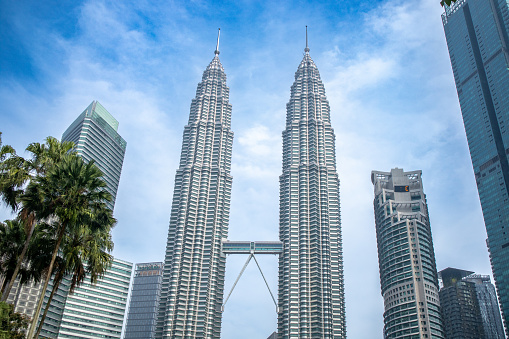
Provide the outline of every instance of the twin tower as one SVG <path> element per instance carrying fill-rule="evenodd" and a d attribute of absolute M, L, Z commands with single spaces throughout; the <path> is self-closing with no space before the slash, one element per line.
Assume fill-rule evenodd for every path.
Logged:
<path fill-rule="evenodd" d="M 283 133 L 283 170 L 280 179 L 280 207 L 279 238 L 280 242 L 278 290 L 278 338 L 346 338 L 342 246 L 340 218 L 339 183 L 336 165 L 334 132 L 330 120 L 330 109 L 318 69 L 310 56 L 306 41 L 305 54 L 297 69 L 287 108 L 286 128 Z M 156 338 L 220 338 L 226 259 L 223 243 L 227 240 L 232 181 L 231 166 L 233 135 L 231 128 L 232 107 L 229 101 L 229 90 L 217 46 L 214 57 L 204 72 L 191 105 L 189 121 L 184 130 L 180 164 L 176 174 L 156 331 Z"/>

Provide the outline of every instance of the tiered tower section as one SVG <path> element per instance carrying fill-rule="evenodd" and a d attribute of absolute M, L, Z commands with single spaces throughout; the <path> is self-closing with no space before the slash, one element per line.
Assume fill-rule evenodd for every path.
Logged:
<path fill-rule="evenodd" d="M 221 241 L 227 238 L 232 178 L 230 174 L 233 133 L 231 129 L 231 116 L 232 108 L 229 102 L 229 89 L 226 84 L 226 75 L 218 57 L 219 52 L 216 48 L 215 56 L 204 72 L 191 105 L 189 122 L 184 129 L 180 165 L 176 175 L 164 267 L 162 290 L 156 333 L 156 338 L 220 338 L 221 316 L 226 258 L 221 252 Z"/>
<path fill-rule="evenodd" d="M 287 108 L 286 128 L 283 134 L 283 172 L 280 178 L 280 238 L 284 248 L 279 260 L 279 297 L 278 338 L 346 338 L 343 275 L 342 244 L 340 221 L 339 181 L 336 169 L 335 148 L 335 137 L 330 121 L 330 108 L 318 70 L 309 53 L 309 49 L 306 45 L 305 54 L 295 74 L 295 81 L 291 88 L 291 96 Z"/>

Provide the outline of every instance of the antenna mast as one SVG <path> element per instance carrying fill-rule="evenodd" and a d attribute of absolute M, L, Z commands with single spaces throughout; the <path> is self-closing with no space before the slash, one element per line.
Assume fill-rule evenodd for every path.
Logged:
<path fill-rule="evenodd" d="M 216 51 L 215 49 L 214 53 L 216 56 L 220 54 L 219 47 L 220 32 L 220 28 L 218 28 L 218 34 L 217 38 Z"/>
<path fill-rule="evenodd" d="M 308 47 L 308 39 L 307 24 L 306 27 L 306 46 L 304 50 L 306 53 L 310 51 L 310 49 Z"/>

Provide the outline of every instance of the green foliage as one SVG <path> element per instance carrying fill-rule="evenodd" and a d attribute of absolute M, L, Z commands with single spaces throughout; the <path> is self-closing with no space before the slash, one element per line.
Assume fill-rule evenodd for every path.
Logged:
<path fill-rule="evenodd" d="M 457 1 L 458 0 L 441 0 L 440 5 L 441 3 L 442 8 L 445 5 L 450 6 L 452 2 L 453 3 Z"/>
<path fill-rule="evenodd" d="M 93 284 L 102 275 L 111 264 L 113 258 L 109 253 L 114 249 L 110 233 L 116 222 L 105 202 L 113 199 L 106 188 L 102 173 L 92 161 L 87 163 L 72 150 L 74 144 L 67 142 L 60 143 L 56 138 L 48 137 L 45 144 L 31 143 L 26 150 L 32 154 L 29 159 L 22 158 L 9 146 L 2 146 L 0 132 L 0 197 L 6 205 L 18 213 L 18 219 L 0 224 L 0 273 L 9 276 L 4 298 L 7 296 L 17 275 L 24 281 L 40 279 L 42 272 L 45 276 L 43 290 L 47 288 L 50 277 L 54 276 L 55 290 L 63 276 L 69 276 L 71 280 L 71 291 L 88 277 Z M 37 320 L 44 300 L 41 296 L 38 302 L 32 325 L 28 334 L 29 339 L 33 337 Z M 35 270 L 25 272 L 29 268 Z"/>
<path fill-rule="evenodd" d="M 36 283 L 40 281 L 43 273 L 48 266 L 54 244 L 53 236 L 47 232 L 44 226 L 36 227 L 32 238 L 29 244 L 27 253 L 18 271 L 18 277 L 22 285 L 26 284 L 32 281 Z M 27 238 L 23 222 L 18 219 L 13 220 L 6 220 L 4 223 L 0 222 L 0 274 L 9 279 L 14 273 Z M 1 286 L 0 291 L 3 292 L 6 286 L 7 280 L 6 278 L 3 286 Z"/>
<path fill-rule="evenodd" d="M 10 304 L 4 302 L 0 302 L 0 339 L 25 339 L 25 332 L 28 327 L 29 323 L 29 318 L 21 313 L 14 312 L 14 306 Z"/>

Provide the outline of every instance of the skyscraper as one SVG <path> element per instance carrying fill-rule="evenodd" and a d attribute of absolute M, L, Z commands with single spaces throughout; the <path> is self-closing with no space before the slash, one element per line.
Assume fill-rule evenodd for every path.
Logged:
<path fill-rule="evenodd" d="M 439 290 L 439 296 L 441 307 L 441 311 L 444 327 L 444 331 L 447 339 L 485 339 L 483 325 L 479 303 L 477 298 L 476 287 L 474 282 L 463 280 L 463 278 L 475 272 L 473 272 L 452 268 L 448 268 L 439 272 L 439 276 L 442 280 L 444 286 Z"/>
<path fill-rule="evenodd" d="M 176 176 L 164 266 L 163 279 L 156 333 L 156 338 L 219 338 L 221 326 L 223 294 L 226 256 L 221 253 L 221 242 L 227 238 L 232 180 L 230 173 L 233 136 L 231 129 L 231 118 L 232 108 L 229 102 L 229 89 L 226 84 L 226 75 L 218 56 L 220 51 L 216 48 L 215 55 L 203 74 L 202 80 L 198 85 L 195 98 L 191 102 L 189 122 L 184 129 L 181 158 Z"/>
<path fill-rule="evenodd" d="M 462 279 L 466 281 L 475 283 L 477 298 L 479 304 L 483 326 L 485 339 L 505 339 L 505 336 L 496 293 L 495 288 L 491 283 L 491 279 L 489 275 L 472 274 Z"/>
<path fill-rule="evenodd" d="M 131 294 L 127 319 L 125 330 L 124 339 L 154 339 L 156 323 L 160 297 L 163 263 L 141 263 L 136 265 L 135 273 L 131 290 Z"/>
<path fill-rule="evenodd" d="M 346 338 L 341 227 L 340 222 L 339 181 L 336 169 L 335 146 L 335 138 L 330 119 L 330 108 L 317 67 L 311 58 L 306 42 L 305 54 L 295 74 L 295 81 L 292 86 L 290 100 L 287 105 L 286 129 L 283 133 L 283 172 L 280 178 L 280 229 L 279 237 L 283 245 L 283 252 L 279 259 L 278 303 L 279 307 L 278 322 L 278 338 Z"/>
<path fill-rule="evenodd" d="M 103 338 L 120 339 L 123 323 L 132 271 L 132 263 L 115 258 L 110 266 L 102 277 L 98 279 L 96 284 L 91 284 L 88 278 L 73 292 L 69 294 L 70 278 L 64 278 L 58 288 L 57 295 L 51 302 L 48 314 L 44 322 L 41 333 L 42 338 L 57 338 L 94 339 Z M 51 284 L 46 291 L 44 308 L 51 292 Z"/>
<path fill-rule="evenodd" d="M 509 3 L 505 0 L 459 0 L 450 7 L 447 7 L 442 19 L 464 123 L 488 237 L 487 241 L 495 283 L 497 288 L 506 330 L 508 330 L 509 304 L 509 210 L 509 164 L 508 160 L 509 146 L 509 29 Z"/>
<path fill-rule="evenodd" d="M 77 153 L 87 162 L 93 159 L 98 168 L 102 171 L 108 190 L 112 196 L 112 201 L 107 204 L 113 211 L 126 148 L 126 141 L 117 133 L 119 122 L 97 101 L 93 101 L 78 117 L 63 134 L 62 141 L 70 141 L 74 142 Z"/>
<path fill-rule="evenodd" d="M 401 169 L 396 168 L 388 172 L 372 171 L 371 180 L 374 186 L 374 206 L 381 290 L 384 301 L 384 338 L 388 339 L 395 338 L 444 338 L 440 312 L 438 281 L 427 203 L 422 184 L 421 171 L 405 172 Z"/>

